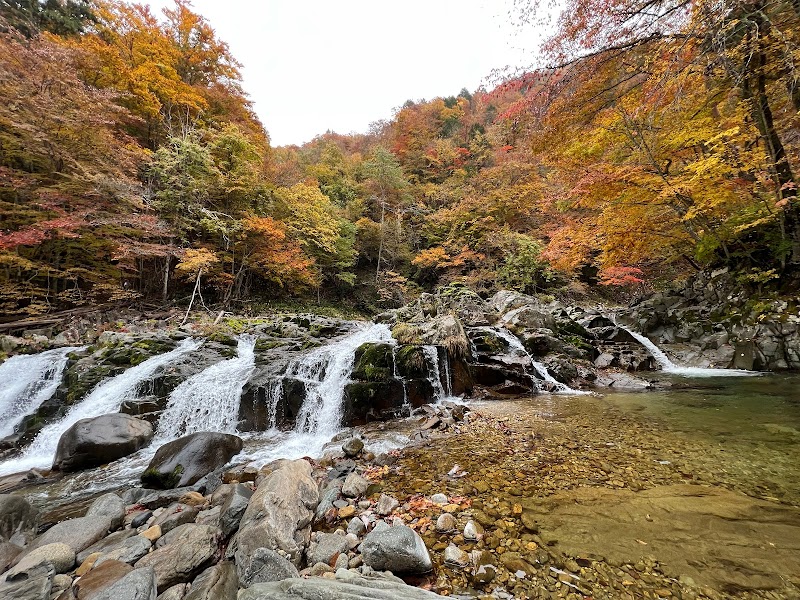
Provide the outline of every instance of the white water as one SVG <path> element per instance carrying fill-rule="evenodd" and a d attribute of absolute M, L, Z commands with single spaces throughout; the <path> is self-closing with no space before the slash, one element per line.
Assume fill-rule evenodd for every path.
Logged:
<path fill-rule="evenodd" d="M 174 350 L 151 358 L 113 378 L 100 383 L 81 401 L 73 406 L 62 419 L 44 427 L 20 457 L 0 464 L 0 474 L 17 473 L 33 468 L 50 468 L 61 435 L 79 420 L 117 412 L 124 401 L 137 397 L 142 384 L 152 379 L 156 372 L 179 359 L 184 355 L 199 348 L 202 342 L 187 337 Z"/>
<path fill-rule="evenodd" d="M 554 393 L 565 394 L 587 394 L 591 393 L 581 390 L 576 390 L 557 380 L 550 374 L 546 366 L 533 358 L 518 338 L 508 330 L 503 327 L 482 328 L 496 335 L 508 343 L 510 349 L 519 355 L 527 357 L 530 362 L 530 364 L 544 381 L 550 383 Z"/>
<path fill-rule="evenodd" d="M 183 381 L 170 395 L 165 409 L 159 419 L 156 433 L 153 444 L 159 445 L 187 434 L 205 431 L 230 433 L 235 431 L 238 423 L 239 405 L 243 388 L 255 369 L 255 337 L 244 335 L 238 339 L 237 357 L 219 362 Z"/>
<path fill-rule="evenodd" d="M 398 370 L 397 357 L 397 346 L 392 347 L 393 373 L 394 378 L 401 382 L 403 390 L 403 410 L 410 416 L 412 408 L 408 399 L 407 384 L 405 378 L 401 377 Z"/>
<path fill-rule="evenodd" d="M 53 395 L 60 384 L 63 371 L 68 361 L 68 354 L 83 349 L 78 347 L 65 347 L 46 351 L 32 355 L 18 355 L 10 358 L 0 365 L 0 438 L 11 435 L 24 417 L 33 413 L 47 400 Z"/>
<path fill-rule="evenodd" d="M 249 437 L 256 438 L 265 445 L 245 457 L 257 463 L 264 463 L 277 458 L 298 458 L 304 456 L 320 456 L 325 444 L 340 431 L 345 387 L 349 383 L 357 348 L 365 343 L 381 343 L 396 344 L 386 324 L 372 324 L 359 327 L 356 331 L 337 341 L 318 348 L 296 359 L 289 364 L 284 377 L 289 377 L 303 382 L 307 394 L 297 417 L 294 431 L 282 432 L 275 429 Z M 284 391 L 279 378 L 270 390 L 270 417 L 274 426 L 274 413 Z"/>
<path fill-rule="evenodd" d="M 732 369 L 719 369 L 695 367 L 684 367 L 677 365 L 655 344 L 648 338 L 622 325 L 617 324 L 617 327 L 626 331 L 632 335 L 642 346 L 646 348 L 655 359 L 664 372 L 680 375 L 686 377 L 715 377 L 756 376 L 760 373 L 751 371 Z"/>

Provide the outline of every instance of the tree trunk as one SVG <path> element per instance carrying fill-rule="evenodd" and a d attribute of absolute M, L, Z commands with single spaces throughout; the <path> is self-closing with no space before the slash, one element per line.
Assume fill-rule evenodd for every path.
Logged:
<path fill-rule="evenodd" d="M 168 295 L 169 277 L 170 271 L 171 257 L 170 253 L 165 256 L 164 272 L 162 294 L 162 301 L 166 302 Z"/>
<path fill-rule="evenodd" d="M 384 241 L 384 232 L 385 210 L 385 201 L 382 197 L 381 202 L 381 210 L 380 231 L 380 235 L 379 250 L 377 259 L 376 276 L 375 282 L 378 283 L 380 271 Z"/>

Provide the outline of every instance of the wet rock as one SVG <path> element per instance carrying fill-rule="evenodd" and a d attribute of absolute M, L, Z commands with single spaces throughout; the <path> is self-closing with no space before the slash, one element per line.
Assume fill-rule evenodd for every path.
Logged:
<path fill-rule="evenodd" d="M 470 562 L 470 557 L 467 553 L 451 543 L 444 551 L 443 558 L 446 565 L 465 568 Z"/>
<path fill-rule="evenodd" d="M 267 548 L 256 548 L 252 554 L 246 555 L 240 551 L 236 551 L 236 565 L 240 587 L 247 588 L 254 584 L 278 581 L 299 576 L 297 568 L 288 559 L 274 551 Z"/>
<path fill-rule="evenodd" d="M 180 500 L 186 492 L 193 491 L 194 488 L 184 487 L 174 489 L 155 491 L 146 490 L 150 492 L 139 499 L 137 503 L 150 510 L 154 510 L 158 508 L 162 508 Z"/>
<path fill-rule="evenodd" d="M 353 472 L 348 475 L 342 486 L 342 494 L 347 497 L 354 498 L 364 495 L 371 484 L 370 481 L 362 477 L 357 473 Z"/>
<path fill-rule="evenodd" d="M 141 478 L 143 484 L 150 487 L 166 489 L 191 485 L 213 471 L 225 465 L 230 459 L 241 451 L 243 443 L 242 439 L 232 434 L 202 432 L 187 435 L 164 445 L 159 448 Z"/>
<path fill-rule="evenodd" d="M 176 584 L 189 582 L 206 567 L 218 550 L 218 530 L 210 526 L 193 524 L 186 524 L 178 527 L 169 533 L 169 543 L 157 549 L 145 556 L 136 563 L 135 568 L 150 567 L 154 569 L 159 593 Z"/>
<path fill-rule="evenodd" d="M 282 466 L 266 477 L 260 484 L 250 500 L 241 522 L 237 540 L 239 551 L 249 560 L 256 548 L 262 547 L 285 552 L 294 564 L 298 566 L 310 536 L 310 527 L 319 498 L 318 488 L 311 476 L 311 465 L 305 460 L 284 461 Z"/>
<path fill-rule="evenodd" d="M 114 413 L 93 418 L 80 420 L 64 432 L 59 440 L 53 464 L 53 469 L 65 471 L 75 471 L 105 464 L 135 452 L 149 443 L 153 436 L 153 427 L 149 422 L 121 413 Z"/>
<path fill-rule="evenodd" d="M 68 545 L 61 543 L 54 543 L 38 547 L 24 556 L 19 562 L 6 576 L 12 579 L 17 579 L 20 575 L 28 573 L 36 567 L 43 563 L 47 562 L 52 564 L 56 573 L 65 573 L 71 570 L 75 563 L 76 558 L 74 550 Z"/>
<path fill-rule="evenodd" d="M 336 572 L 336 580 L 325 577 L 312 577 L 305 579 L 287 579 L 279 582 L 256 584 L 243 591 L 239 594 L 238 600 L 434 600 L 442 596 L 408 585 L 398 578 L 381 576 L 366 577 L 348 570 L 341 569 Z"/>
<path fill-rule="evenodd" d="M 7 494 L 0 494 L 0 541 L 8 541 L 16 535 L 21 536 L 21 541 L 27 541 L 35 535 L 38 524 L 38 517 L 39 511 L 35 508 L 22 496 Z"/>
<path fill-rule="evenodd" d="M 96 597 L 100 593 L 110 587 L 125 576 L 133 571 L 133 567 L 124 563 L 117 561 L 108 561 L 95 567 L 86 574 L 78 579 L 73 586 L 73 597 L 77 600 L 90 600 Z"/>
<path fill-rule="evenodd" d="M 404 525 L 397 524 L 393 526 L 379 525 L 365 537 L 360 547 L 364 564 L 376 570 L 390 570 L 397 573 L 424 573 L 432 570 L 432 563 L 426 547 L 421 537 L 412 529 Z"/>
<path fill-rule="evenodd" d="M 3 581 L 0 581 L 0 598 L 11 600 L 49 600 L 52 589 L 52 584 L 55 573 L 53 566 L 48 563 L 43 563 L 24 574 L 20 575 L 20 579 L 7 578 Z"/>
<path fill-rule="evenodd" d="M 323 563 L 329 565 L 341 554 L 347 552 L 349 548 L 349 541 L 345 536 L 336 534 L 317 533 L 312 536 L 312 542 L 307 552 L 307 564 L 312 565 Z"/>
<path fill-rule="evenodd" d="M 151 568 L 138 568 L 129 572 L 108 586 L 91 597 L 91 600 L 152 600 L 156 594 L 156 579 L 154 570 Z"/>
<path fill-rule="evenodd" d="M 137 529 L 146 524 L 153 515 L 153 511 L 147 510 L 137 515 L 131 522 L 131 529 Z"/>
<path fill-rule="evenodd" d="M 89 508 L 85 516 L 88 517 L 94 517 L 100 519 L 108 519 L 110 523 L 109 529 L 116 529 L 122 526 L 126 512 L 125 505 L 122 499 L 114 493 L 109 493 L 101 496 L 94 501 Z"/>
<path fill-rule="evenodd" d="M 194 522 L 199 512 L 199 508 L 185 505 L 186 504 L 175 503 L 166 508 L 155 520 L 153 525 L 158 525 L 161 529 L 162 535 L 181 525 Z"/>
<path fill-rule="evenodd" d="M 207 569 L 197 576 L 192 583 L 189 593 L 185 596 L 186 600 L 236 600 L 238 587 L 238 579 L 235 566 L 229 561 L 223 561 Z"/>
<path fill-rule="evenodd" d="M 253 495 L 253 491 L 248 486 L 241 484 L 236 484 L 221 507 L 219 521 L 222 532 L 225 537 L 229 537 L 238 529 L 242 518 Z"/>
<path fill-rule="evenodd" d="M 346 456 L 350 457 L 354 457 L 358 455 L 364 448 L 364 444 L 362 440 L 356 437 L 352 437 L 345 441 L 342 446 L 342 450 Z"/>

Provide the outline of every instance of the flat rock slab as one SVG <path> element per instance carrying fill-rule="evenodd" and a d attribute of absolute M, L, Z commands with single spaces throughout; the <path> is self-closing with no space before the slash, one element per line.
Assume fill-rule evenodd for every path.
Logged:
<path fill-rule="evenodd" d="M 340 578 L 345 572 L 337 571 L 337 579 L 316 577 L 287 579 L 279 582 L 255 584 L 239 593 L 238 600 L 430 600 L 442 597 L 434 593 L 410 586 L 400 581 L 361 577 L 354 574 L 345 578 Z"/>
<path fill-rule="evenodd" d="M 523 499 L 523 522 L 530 526 L 538 526 L 541 536 L 554 541 L 558 549 L 572 556 L 599 555 L 613 562 L 634 563 L 646 556 L 652 556 L 676 575 L 688 575 L 698 583 L 733 593 L 742 590 L 769 590 L 782 588 L 787 580 L 800 585 L 800 510 L 780 504 L 758 500 L 737 492 L 702 486 L 677 484 L 637 492 L 599 488 L 583 488 L 559 493 L 543 499 Z"/>

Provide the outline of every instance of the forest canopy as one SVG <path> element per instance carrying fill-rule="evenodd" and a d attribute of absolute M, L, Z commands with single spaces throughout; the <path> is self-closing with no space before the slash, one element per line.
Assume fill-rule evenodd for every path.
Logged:
<path fill-rule="evenodd" d="M 195 288 L 225 307 L 255 296 L 266 299 L 294 297 L 354 302 L 367 311 L 403 302 L 418 292 L 457 282 L 484 294 L 503 287 L 525 292 L 580 293 L 599 283 L 613 290 L 666 283 L 701 268 L 727 266 L 751 282 L 796 281 L 800 259 L 800 217 L 796 173 L 800 159 L 800 8 L 790 1 L 738 1 L 566 0 L 543 52 L 546 66 L 515 75 L 490 89 L 462 90 L 452 97 L 408 101 L 365 134 L 322 134 L 306 145 L 273 148 L 244 91 L 238 62 L 210 24 L 184 0 L 156 15 L 145 5 L 111 0 L 0 0 L 0 305 L 7 316 L 35 314 L 61 307 L 138 299 L 181 300 Z M 518 3 L 522 19 L 537 20 L 547 9 L 536 2 Z"/>

